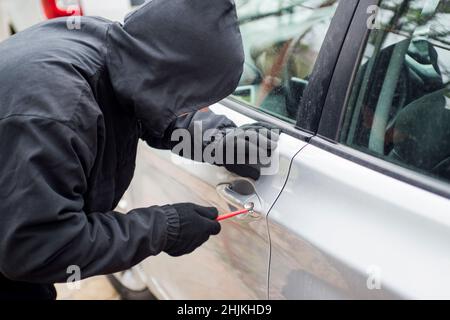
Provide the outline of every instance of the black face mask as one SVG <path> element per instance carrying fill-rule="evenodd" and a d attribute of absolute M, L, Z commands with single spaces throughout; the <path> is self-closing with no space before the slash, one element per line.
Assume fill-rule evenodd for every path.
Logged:
<path fill-rule="evenodd" d="M 161 137 L 169 125 L 177 117 L 185 113 L 196 111 L 219 101 L 232 93 L 238 84 L 243 69 L 244 57 L 242 42 L 233 0 L 154 0 L 147 3 L 127 17 L 124 25 L 114 24 L 108 31 L 108 69 L 115 92 L 121 105 L 127 108 L 131 108 L 153 136 Z"/>

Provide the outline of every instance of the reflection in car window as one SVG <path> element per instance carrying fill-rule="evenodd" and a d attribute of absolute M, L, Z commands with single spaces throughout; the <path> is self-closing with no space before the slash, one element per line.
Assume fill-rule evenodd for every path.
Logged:
<path fill-rule="evenodd" d="M 253 107 L 276 116 L 290 122 L 295 122 L 300 101 L 317 58 L 325 36 L 337 7 L 337 0 L 236 0 L 236 2 L 246 57 L 244 73 L 234 96 Z"/>
<path fill-rule="evenodd" d="M 412 0 L 406 1 L 382 1 L 375 28 L 371 32 L 361 65 L 356 77 L 343 126 L 341 141 L 352 147 L 414 170 L 450 182 L 450 2 L 445 0 Z"/>

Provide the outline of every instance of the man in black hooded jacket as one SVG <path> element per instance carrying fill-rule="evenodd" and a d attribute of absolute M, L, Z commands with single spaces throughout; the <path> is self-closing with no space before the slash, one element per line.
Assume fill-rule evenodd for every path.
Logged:
<path fill-rule="evenodd" d="M 113 211 L 133 177 L 138 140 L 143 139 L 152 147 L 168 149 L 173 146 L 170 140 L 171 133 L 178 128 L 190 128 L 197 116 L 206 128 L 230 129 L 236 127 L 228 119 L 209 113 L 197 115 L 196 111 L 219 101 L 234 91 L 241 74 L 243 63 L 243 50 L 233 0 L 153 0 L 129 15 L 123 25 L 98 18 L 83 17 L 78 28 L 69 28 L 66 19 L 57 19 L 34 26 L 0 44 L 0 298 L 55 299 L 53 283 L 66 281 L 68 267 L 80 266 L 82 278 L 125 270 L 146 258 L 164 251 L 173 256 L 188 254 L 221 230 L 216 220 L 218 210 L 190 204 L 180 204 L 137 209 L 123 215 Z"/>

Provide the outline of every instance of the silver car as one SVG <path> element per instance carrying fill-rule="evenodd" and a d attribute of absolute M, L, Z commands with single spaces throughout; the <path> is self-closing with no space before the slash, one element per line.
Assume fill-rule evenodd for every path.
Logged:
<path fill-rule="evenodd" d="M 236 0 L 246 52 L 245 72 L 235 95 L 209 108 L 216 113 L 225 115 L 239 125 L 259 121 L 269 122 L 282 129 L 277 158 L 278 169 L 254 182 L 234 175 L 221 168 L 177 159 L 174 155 L 141 145 L 134 181 L 120 205 L 121 210 L 158 204 L 188 202 L 217 207 L 223 213 L 242 208 L 248 202 L 255 202 L 256 213 L 223 221 L 222 232 L 192 254 L 179 258 L 172 258 L 164 254 L 150 258 L 128 271 L 112 276 L 113 282 L 125 298 L 149 297 L 149 293 L 160 299 L 450 299 L 450 5 L 448 1 L 350 0 Z"/>

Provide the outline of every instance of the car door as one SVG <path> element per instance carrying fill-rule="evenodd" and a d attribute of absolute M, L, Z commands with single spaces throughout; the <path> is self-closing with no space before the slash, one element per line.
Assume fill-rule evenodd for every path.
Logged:
<path fill-rule="evenodd" d="M 178 258 L 172 258 L 164 254 L 146 260 L 135 268 L 151 290 L 158 298 L 167 299 L 266 299 L 268 295 L 268 277 L 270 254 L 270 244 L 266 217 L 285 185 L 292 160 L 297 153 L 305 147 L 312 134 L 295 128 L 298 105 L 304 91 L 312 81 L 309 77 L 316 61 L 328 30 L 328 43 L 333 39 L 334 46 L 327 54 L 322 54 L 323 64 L 328 63 L 331 68 L 325 69 L 315 81 L 329 79 L 346 31 L 346 24 L 350 22 L 356 1 L 342 1 L 338 9 L 338 1 L 297 1 L 295 5 L 289 1 L 236 0 L 246 55 L 245 69 L 239 86 L 233 96 L 220 103 L 210 107 L 213 112 L 225 115 L 239 125 L 260 121 L 272 123 L 282 129 L 276 160 L 277 169 L 255 181 L 234 175 L 221 168 L 179 159 L 169 152 L 153 150 L 141 143 L 139 150 L 135 177 L 129 190 L 121 203 L 121 210 L 152 205 L 183 202 L 193 202 L 201 205 L 218 207 L 221 214 L 242 208 L 245 203 L 250 201 L 256 203 L 255 214 L 225 221 L 220 235 L 213 238 L 192 254 Z M 332 21 L 345 28 L 329 28 Z"/>
<path fill-rule="evenodd" d="M 362 0 L 359 4 L 335 69 L 320 116 L 315 124 L 318 133 L 294 159 L 287 184 L 268 216 L 271 241 L 270 299 L 345 299 L 450 298 L 450 256 L 448 252 L 450 236 L 450 88 L 449 5 L 447 1 L 376 1 Z"/>

